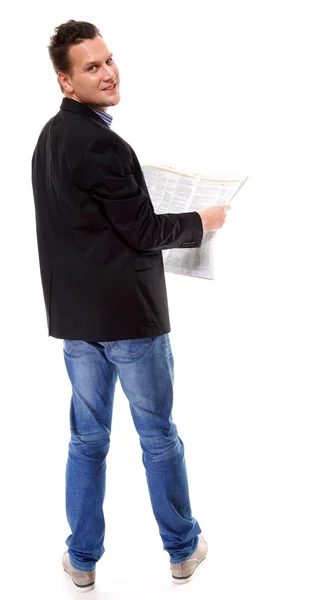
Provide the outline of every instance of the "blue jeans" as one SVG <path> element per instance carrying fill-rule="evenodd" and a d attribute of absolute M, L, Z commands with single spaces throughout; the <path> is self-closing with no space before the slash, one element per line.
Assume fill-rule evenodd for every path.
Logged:
<path fill-rule="evenodd" d="M 139 435 L 150 498 L 152 507 L 164 548 L 169 554 L 171 563 L 179 563 L 188 559 L 196 550 L 201 530 L 197 520 L 192 518 L 183 443 L 172 418 L 174 371 L 174 364 L 169 335 L 107 342 L 89 342 L 78 340 L 64 340 L 64 355 L 66 367 L 72 386 L 72 394 L 70 408 L 70 438 L 66 474 L 66 515 L 72 533 L 66 540 L 71 562 L 75 568 L 85 571 L 92 571 L 104 552 L 105 523 L 103 509 L 106 480 L 106 458 L 109 450 L 114 393 L 118 375 L 123 390 L 128 400 L 135 427 Z"/>

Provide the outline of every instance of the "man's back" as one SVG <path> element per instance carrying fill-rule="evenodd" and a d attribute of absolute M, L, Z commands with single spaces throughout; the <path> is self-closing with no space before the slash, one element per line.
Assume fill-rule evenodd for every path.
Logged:
<path fill-rule="evenodd" d="M 203 232 L 201 218 L 196 212 L 173 215 L 155 215 L 138 159 L 130 145 L 108 127 L 106 123 L 87 105 L 64 97 L 60 110 L 42 129 L 32 159 L 32 175 L 40 264 L 49 335 L 57 338 L 78 339 L 89 341 L 126 339 L 161 335 L 170 331 L 169 315 L 162 254 L 162 249 L 183 247 L 191 241 L 193 246 L 200 246 Z"/>

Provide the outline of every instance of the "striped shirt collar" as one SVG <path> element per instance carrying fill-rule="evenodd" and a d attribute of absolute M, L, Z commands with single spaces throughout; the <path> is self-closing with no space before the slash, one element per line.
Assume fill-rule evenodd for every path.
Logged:
<path fill-rule="evenodd" d="M 107 113 L 98 109 L 95 109 L 88 105 L 86 105 L 104 120 L 107 125 L 111 128 L 111 124 L 113 119 L 112 115 L 110 115 Z"/>

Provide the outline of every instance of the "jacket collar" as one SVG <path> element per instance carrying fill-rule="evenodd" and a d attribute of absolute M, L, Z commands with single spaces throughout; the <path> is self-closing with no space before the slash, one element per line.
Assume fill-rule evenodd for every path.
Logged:
<path fill-rule="evenodd" d="M 60 109 L 67 110 L 78 113 L 84 116 L 89 117 L 95 120 L 99 123 L 104 125 L 108 129 L 110 129 L 106 122 L 96 113 L 92 110 L 89 106 L 75 100 L 65 97 L 64 97 L 60 106 Z"/>

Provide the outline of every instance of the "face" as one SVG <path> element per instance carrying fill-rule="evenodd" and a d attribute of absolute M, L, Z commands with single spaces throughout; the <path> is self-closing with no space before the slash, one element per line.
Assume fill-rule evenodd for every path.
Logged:
<path fill-rule="evenodd" d="M 93 39 L 87 39 L 76 45 L 70 46 L 69 55 L 72 67 L 72 77 L 59 72 L 58 77 L 61 84 L 65 90 L 65 97 L 70 98 L 98 109 L 106 111 L 109 106 L 117 105 L 120 100 L 119 87 L 119 72 L 111 53 L 101 36 L 98 36 Z M 115 79 L 117 85 L 111 90 L 106 88 L 110 86 Z"/>

